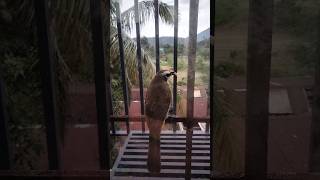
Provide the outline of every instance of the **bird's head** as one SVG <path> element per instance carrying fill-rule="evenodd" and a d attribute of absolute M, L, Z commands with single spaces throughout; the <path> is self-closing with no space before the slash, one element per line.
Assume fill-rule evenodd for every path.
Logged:
<path fill-rule="evenodd" d="M 173 75 L 176 76 L 177 76 L 177 73 L 175 71 L 171 70 L 161 70 L 157 73 L 157 77 L 158 76 L 162 79 L 166 81 L 167 81 L 169 77 Z"/>

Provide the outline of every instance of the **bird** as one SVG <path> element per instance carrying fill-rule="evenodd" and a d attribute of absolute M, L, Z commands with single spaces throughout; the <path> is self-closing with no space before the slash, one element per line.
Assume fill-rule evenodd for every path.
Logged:
<path fill-rule="evenodd" d="M 177 76 L 177 73 L 171 70 L 160 70 L 153 78 L 150 83 L 146 93 L 145 108 L 145 116 L 146 120 L 149 130 L 149 141 L 148 158 L 147 165 L 148 169 L 151 174 L 159 174 L 161 169 L 160 150 L 160 137 L 161 129 L 163 125 L 168 113 L 171 100 L 171 91 L 169 85 L 167 81 L 172 75 Z"/>

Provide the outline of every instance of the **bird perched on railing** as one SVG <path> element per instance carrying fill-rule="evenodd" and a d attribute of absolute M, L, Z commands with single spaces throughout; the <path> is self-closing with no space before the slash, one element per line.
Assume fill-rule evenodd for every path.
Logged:
<path fill-rule="evenodd" d="M 160 135 L 162 126 L 167 116 L 171 100 L 171 92 L 167 80 L 173 75 L 177 75 L 175 71 L 169 70 L 161 70 L 155 75 L 150 84 L 147 90 L 146 98 L 145 103 L 145 114 L 147 123 L 149 130 L 149 139 L 148 162 L 148 169 L 150 173 L 157 174 L 159 173 L 161 168 L 160 151 Z"/>

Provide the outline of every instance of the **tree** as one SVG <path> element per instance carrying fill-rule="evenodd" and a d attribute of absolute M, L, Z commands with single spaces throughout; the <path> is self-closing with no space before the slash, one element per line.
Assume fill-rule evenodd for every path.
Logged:
<path fill-rule="evenodd" d="M 21 147 L 19 152 L 15 152 L 16 162 L 20 168 L 31 169 L 35 168 L 33 161 L 36 154 L 41 148 L 40 138 L 24 128 L 28 126 L 38 125 L 42 121 L 41 84 L 39 80 L 39 60 L 37 56 L 37 49 L 35 33 L 35 25 L 33 1 L 18 0 L 14 1 L 6 0 L 0 0 L 0 12 L 1 26 L 0 43 L 0 58 L 3 60 L 0 67 L 4 73 L 4 78 L 8 88 L 9 103 L 10 125 L 11 129 L 10 133 L 12 141 Z M 63 111 L 63 105 L 65 89 L 68 82 L 74 80 L 89 81 L 93 81 L 92 48 L 92 42 L 90 30 L 90 1 L 86 0 L 50 0 L 49 10 L 51 11 L 51 21 L 52 27 L 50 27 L 54 34 L 54 50 L 57 61 L 60 107 Z M 138 83 L 137 79 L 136 46 L 133 40 L 123 33 L 127 75 L 128 81 L 132 86 Z M 111 2 L 111 41 L 110 53 L 116 56 L 111 56 L 111 73 L 114 81 L 119 81 L 118 39 L 115 23 L 115 1 Z M 153 15 L 153 4 L 151 0 L 139 2 L 140 14 L 140 21 L 143 26 Z M 154 74 L 155 70 L 154 66 L 149 57 L 142 50 L 143 56 L 142 64 L 146 85 Z M 128 33 L 134 26 L 134 9 L 133 7 L 122 13 L 124 29 Z M 160 3 L 160 18 L 166 23 L 172 23 L 172 7 L 164 3 Z M 104 4 L 108 2 L 107 0 L 101 0 Z M 107 13 L 107 9 L 103 9 L 103 13 Z M 105 22 L 110 20 L 105 18 Z M 30 147 L 35 149 L 30 151 Z M 24 141 L 19 144 L 19 141 Z"/>
<path fill-rule="evenodd" d="M 146 38 L 145 36 L 141 38 L 141 45 L 143 49 L 149 49 L 150 47 L 150 45 L 148 41 L 147 36 Z"/>
<path fill-rule="evenodd" d="M 184 53 L 185 48 L 184 44 L 178 44 L 178 53 L 180 54 L 184 54 L 185 52 Z"/>
<path fill-rule="evenodd" d="M 303 72 L 311 75 L 314 70 L 315 64 L 315 59 L 317 59 L 317 31 L 318 17 L 318 13 L 320 9 L 320 2 L 316 0 L 279 0 L 275 2 L 275 16 L 274 21 L 275 27 L 290 34 L 295 37 L 299 41 L 295 41 L 290 45 L 293 50 L 294 59 L 296 60 L 298 68 L 304 70 Z"/>

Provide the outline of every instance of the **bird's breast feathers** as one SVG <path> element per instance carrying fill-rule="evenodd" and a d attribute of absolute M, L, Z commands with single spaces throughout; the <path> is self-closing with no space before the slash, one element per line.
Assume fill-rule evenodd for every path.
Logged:
<path fill-rule="evenodd" d="M 152 82 L 151 83 L 147 91 L 146 98 L 146 107 L 145 105 L 146 111 L 146 115 L 151 118 L 158 119 L 165 119 L 170 105 L 171 97 L 171 92 L 169 86 L 166 82 L 160 82 L 156 83 Z"/>

